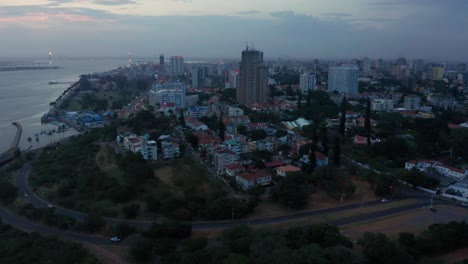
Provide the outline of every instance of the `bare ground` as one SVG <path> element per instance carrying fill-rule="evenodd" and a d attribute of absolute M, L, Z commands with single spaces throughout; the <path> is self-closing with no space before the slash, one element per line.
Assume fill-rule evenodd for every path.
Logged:
<path fill-rule="evenodd" d="M 109 250 L 99 246 L 91 244 L 83 244 L 85 249 L 86 249 L 97 258 L 100 263 L 105 264 L 129 264 L 129 262 L 127 261 L 122 257 Z"/>
<path fill-rule="evenodd" d="M 270 201 L 268 197 L 263 197 L 263 199 L 250 216 L 251 217 L 265 217 L 275 215 L 279 215 L 289 213 L 293 211 L 286 206 Z M 378 199 L 374 192 L 369 183 L 353 179 L 352 182 L 356 186 L 356 190 L 355 194 L 351 197 L 344 199 L 342 205 L 350 204 L 369 201 Z M 309 196 L 308 204 L 303 210 L 310 210 L 327 208 L 340 206 L 341 202 L 329 196 L 324 190 L 318 189 L 317 191 Z"/>
<path fill-rule="evenodd" d="M 468 214 L 466 214 L 466 209 L 449 206 L 437 206 L 437 212 L 433 212 L 426 208 L 422 208 L 415 211 L 387 217 L 384 219 L 376 220 L 360 223 L 348 225 L 342 228 L 343 232 L 356 239 L 366 232 L 379 232 L 384 233 L 390 236 L 395 236 L 401 232 L 409 232 L 417 234 L 425 229 L 430 225 L 434 223 L 454 221 L 468 221 Z"/>

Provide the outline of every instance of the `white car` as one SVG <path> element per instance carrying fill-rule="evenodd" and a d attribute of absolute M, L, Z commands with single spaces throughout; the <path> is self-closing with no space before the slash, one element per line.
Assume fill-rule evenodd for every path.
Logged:
<path fill-rule="evenodd" d="M 55 207 L 51 204 L 46 205 L 49 207 L 47 208 L 51 208 Z"/>
<path fill-rule="evenodd" d="M 382 203 L 386 203 L 390 201 L 386 199 L 382 199 L 381 201 Z"/>
<path fill-rule="evenodd" d="M 26 193 L 24 193 L 24 197 L 28 197 L 28 194 Z"/>
<path fill-rule="evenodd" d="M 122 240 L 118 237 L 112 237 L 110 240 L 113 242 L 119 242 Z"/>

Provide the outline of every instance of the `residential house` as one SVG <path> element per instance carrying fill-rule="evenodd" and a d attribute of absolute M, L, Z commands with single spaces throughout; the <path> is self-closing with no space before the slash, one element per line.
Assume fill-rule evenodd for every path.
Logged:
<path fill-rule="evenodd" d="M 219 148 L 214 150 L 213 157 L 213 162 L 215 169 L 217 173 L 221 173 L 225 171 L 227 165 L 230 164 L 238 162 L 239 158 L 239 156 L 233 152 L 227 149 L 226 149 Z"/>
<path fill-rule="evenodd" d="M 242 189 L 247 190 L 252 188 L 258 185 L 260 185 L 264 186 L 270 184 L 271 182 L 272 177 L 271 176 L 267 171 L 263 170 L 260 170 L 253 173 L 243 173 L 236 175 L 236 182 Z"/>
<path fill-rule="evenodd" d="M 145 160 L 156 160 L 158 159 L 157 154 L 157 145 L 156 141 L 152 140 L 148 141 L 146 141 L 141 148 L 140 151 L 142 155 Z"/>
<path fill-rule="evenodd" d="M 190 117 L 185 117 L 185 123 L 187 127 L 193 130 L 198 131 L 204 130 L 208 130 L 208 127 L 200 121 L 194 118 L 189 116 Z"/>
<path fill-rule="evenodd" d="M 166 141 L 162 141 L 161 144 L 161 150 L 163 159 L 169 159 L 173 158 L 180 157 L 180 148 L 179 144 Z"/>
<path fill-rule="evenodd" d="M 266 162 L 264 163 L 265 167 L 270 169 L 271 168 L 276 168 L 284 165 L 284 162 L 280 160 L 273 160 L 269 162 Z"/>
<path fill-rule="evenodd" d="M 362 145 L 366 145 L 368 144 L 367 139 L 368 138 L 363 136 L 357 135 L 356 135 L 353 140 L 354 145 L 355 144 Z M 371 144 L 374 144 L 380 142 L 380 139 L 372 139 L 371 137 L 370 141 L 371 139 Z"/>
<path fill-rule="evenodd" d="M 315 151 L 316 163 L 316 167 L 318 168 L 323 166 L 327 166 L 329 161 L 328 157 L 325 155 L 317 151 Z"/>
<path fill-rule="evenodd" d="M 286 177 L 288 172 L 300 172 L 301 170 L 301 169 L 295 166 L 289 165 L 285 165 L 287 166 L 281 166 L 277 168 L 276 167 L 276 172 L 278 176 Z"/>
<path fill-rule="evenodd" d="M 237 174 L 245 172 L 245 169 L 241 164 L 237 163 L 232 163 L 234 164 L 230 164 L 226 165 L 226 175 L 231 177 L 235 177 Z"/>

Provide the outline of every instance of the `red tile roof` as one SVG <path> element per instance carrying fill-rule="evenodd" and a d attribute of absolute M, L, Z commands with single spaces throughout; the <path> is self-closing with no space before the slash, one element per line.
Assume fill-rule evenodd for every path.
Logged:
<path fill-rule="evenodd" d="M 295 166 L 289 165 L 285 165 L 287 166 L 282 166 L 277 168 L 278 171 L 287 172 L 300 172 L 301 170 L 301 169 Z"/>
<path fill-rule="evenodd" d="M 230 164 L 226 165 L 226 169 L 228 169 L 232 171 L 235 170 L 244 170 L 244 167 L 238 163 L 232 163 L 234 164 Z"/>
<path fill-rule="evenodd" d="M 272 160 L 274 161 L 266 162 L 263 164 L 268 168 L 272 168 L 282 166 L 285 164 L 281 161 L 279 160 Z"/>

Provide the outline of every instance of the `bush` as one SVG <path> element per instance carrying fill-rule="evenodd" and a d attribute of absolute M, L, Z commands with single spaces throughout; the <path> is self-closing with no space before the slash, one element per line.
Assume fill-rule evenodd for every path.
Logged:
<path fill-rule="evenodd" d="M 13 202 L 15 200 L 17 193 L 17 189 L 13 184 L 8 181 L 4 179 L 2 180 L 0 180 L 0 201 L 1 201 L 8 204 L 9 203 Z"/>
<path fill-rule="evenodd" d="M 124 214 L 125 218 L 130 219 L 130 218 L 134 218 L 139 215 L 140 206 L 139 204 L 130 204 L 123 207 L 122 210 Z"/>

